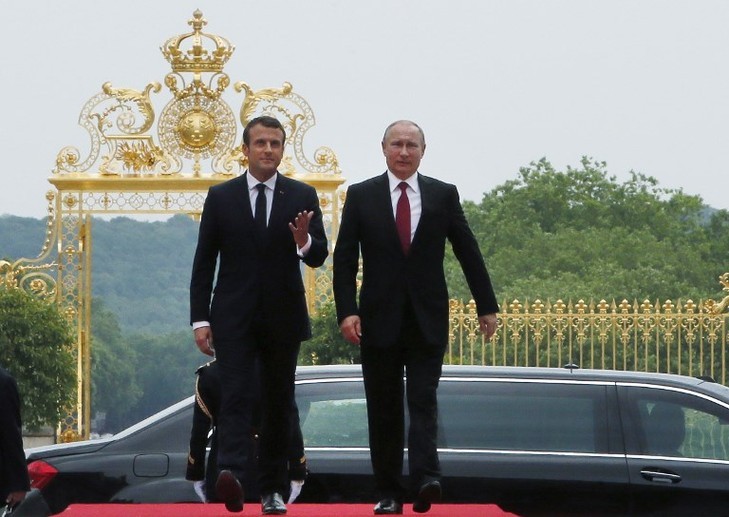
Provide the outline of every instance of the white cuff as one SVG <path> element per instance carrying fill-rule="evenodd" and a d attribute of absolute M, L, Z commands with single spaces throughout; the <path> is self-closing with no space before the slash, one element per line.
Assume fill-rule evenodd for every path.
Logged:
<path fill-rule="evenodd" d="M 297 248 L 297 253 L 301 258 L 305 257 L 309 250 L 311 246 L 312 240 L 310 233 L 308 236 L 307 242 L 302 248 L 298 248 L 298 245 Z"/>

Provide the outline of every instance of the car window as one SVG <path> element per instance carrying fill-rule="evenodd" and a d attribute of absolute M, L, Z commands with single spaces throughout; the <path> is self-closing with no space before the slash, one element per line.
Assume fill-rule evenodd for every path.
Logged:
<path fill-rule="evenodd" d="M 192 405 L 188 404 L 185 408 L 174 413 L 158 419 L 154 424 L 143 427 L 132 433 L 120 434 L 117 439 L 112 442 L 107 450 L 113 450 L 117 448 L 135 451 L 139 453 L 165 451 L 183 453 L 187 453 L 189 446 L 193 409 Z"/>
<path fill-rule="evenodd" d="M 647 387 L 631 387 L 627 390 L 628 396 L 628 407 L 633 421 L 637 423 L 638 432 L 637 449 L 629 452 L 641 454 L 703 459 L 729 460 L 729 409 L 702 397 L 681 392 Z"/>
<path fill-rule="evenodd" d="M 550 451 L 595 453 L 607 451 L 607 421 L 605 386 L 555 383 L 488 381 L 473 382 L 452 381 L 441 383 L 439 390 L 440 431 L 439 438 L 441 447 L 530 451 Z"/>
<path fill-rule="evenodd" d="M 362 382 L 336 382 L 301 384 L 297 385 L 297 403 L 299 407 L 300 420 L 305 447 L 368 447 L 368 436 L 366 402 Z"/>
<path fill-rule="evenodd" d="M 534 451 L 584 452 L 588 453 L 607 452 L 607 418 L 605 386 L 584 384 L 489 381 L 472 380 L 466 381 L 442 380 L 438 391 L 439 403 L 439 447 L 475 449 L 490 449 Z M 301 425 L 305 447 L 368 447 L 367 415 L 365 395 L 361 381 L 298 383 L 296 390 Z"/>

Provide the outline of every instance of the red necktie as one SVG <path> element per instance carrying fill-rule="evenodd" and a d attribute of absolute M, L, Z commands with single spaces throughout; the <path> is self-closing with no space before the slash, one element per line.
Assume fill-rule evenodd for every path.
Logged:
<path fill-rule="evenodd" d="M 396 215 L 395 220 L 398 233 L 403 251 L 407 256 L 410 246 L 411 240 L 411 218 L 410 205 L 407 193 L 407 183 L 401 182 L 398 186 L 401 190 L 401 194 L 398 200 L 396 208 Z"/>

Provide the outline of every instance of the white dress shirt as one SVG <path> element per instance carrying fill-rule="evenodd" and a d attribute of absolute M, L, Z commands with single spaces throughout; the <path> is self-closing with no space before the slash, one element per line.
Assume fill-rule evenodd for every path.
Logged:
<path fill-rule="evenodd" d="M 392 207 L 394 217 L 396 216 L 397 204 L 402 192 L 399 186 L 403 181 L 408 184 L 407 191 L 408 199 L 410 206 L 411 215 L 410 220 L 411 222 L 410 237 L 411 243 L 415 232 L 417 228 L 422 211 L 422 203 L 417 171 L 405 180 L 398 179 L 389 169 L 387 172 L 388 176 Z"/>

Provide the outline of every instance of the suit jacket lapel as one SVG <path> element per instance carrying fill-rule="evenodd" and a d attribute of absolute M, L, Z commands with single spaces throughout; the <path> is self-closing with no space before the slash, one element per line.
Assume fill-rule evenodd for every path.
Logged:
<path fill-rule="evenodd" d="M 246 218 L 246 222 L 252 224 L 254 223 L 254 219 L 253 210 L 250 199 L 250 194 L 248 186 L 248 171 L 243 175 L 238 177 L 240 180 L 239 184 L 242 191 L 242 202 L 245 207 L 243 210 Z"/>
<path fill-rule="evenodd" d="M 271 212 L 269 219 L 269 228 L 277 228 L 285 212 L 284 208 L 284 204 L 286 201 L 286 195 L 287 186 L 285 177 L 278 173 L 277 174 L 277 179 L 273 191 Z"/>
<path fill-rule="evenodd" d="M 432 195 L 431 186 L 427 178 L 418 173 L 418 184 L 420 189 L 421 207 L 420 217 L 411 242 L 411 254 L 414 247 L 416 247 L 419 240 L 420 240 L 424 237 L 418 237 L 423 234 L 427 234 L 428 219 L 433 197 Z"/>
<path fill-rule="evenodd" d="M 377 189 L 373 196 L 372 202 L 373 206 L 372 215 L 380 214 L 382 222 L 382 227 L 386 233 L 390 235 L 390 239 L 393 245 L 400 249 L 401 247 L 393 212 L 391 192 L 387 172 L 376 178 L 375 182 Z"/>

